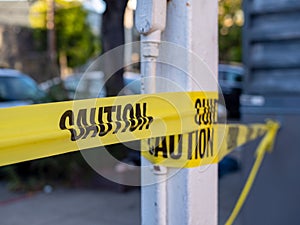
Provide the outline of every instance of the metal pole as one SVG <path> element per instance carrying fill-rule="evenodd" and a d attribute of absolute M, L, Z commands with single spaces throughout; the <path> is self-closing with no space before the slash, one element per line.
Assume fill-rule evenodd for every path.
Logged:
<path fill-rule="evenodd" d="M 160 166 L 154 166 L 146 160 L 142 158 L 141 162 L 142 166 L 147 168 L 151 170 L 150 173 L 143 170 L 142 169 L 141 176 L 142 185 L 146 183 L 145 179 L 146 180 L 153 179 L 154 184 L 150 186 L 143 186 L 141 191 L 142 195 L 141 200 L 142 198 L 141 206 L 142 204 L 142 224 L 145 225 L 155 224 L 156 225 L 167 225 L 167 206 L 166 185 L 166 181 L 167 168 Z M 160 91 L 157 86 L 157 78 L 156 74 L 157 66 L 157 60 L 159 53 L 160 31 L 156 31 L 147 36 L 141 35 L 142 51 L 142 64 L 141 68 L 142 74 L 144 80 L 142 83 L 142 93 L 155 93 Z"/>
<path fill-rule="evenodd" d="M 137 2 L 136 23 L 137 30 L 141 33 L 141 64 L 142 86 L 142 93 L 151 93 L 162 92 L 157 85 L 157 59 L 159 56 L 159 46 L 161 42 L 161 34 L 165 27 L 166 21 L 166 0 L 141 0 Z M 167 225 L 167 206 L 166 181 L 167 168 L 160 166 L 154 166 L 146 160 L 142 158 L 141 161 L 142 166 L 147 169 L 142 169 L 141 171 L 142 191 L 141 189 L 142 222 L 143 225 L 153 224 L 158 225 Z M 148 180 L 152 180 L 154 184 L 152 185 L 145 185 Z"/>

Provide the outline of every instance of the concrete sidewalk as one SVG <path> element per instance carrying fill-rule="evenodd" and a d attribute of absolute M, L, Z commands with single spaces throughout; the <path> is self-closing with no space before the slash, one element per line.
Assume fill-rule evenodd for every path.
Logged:
<path fill-rule="evenodd" d="M 0 225 L 22 225 L 26 224 L 35 225 L 81 225 L 85 224 L 92 225 L 137 225 L 141 224 L 140 215 L 140 195 L 139 190 L 135 190 L 125 193 L 121 193 L 113 191 L 105 190 L 73 189 L 58 189 L 48 194 L 40 192 L 30 195 L 16 195 L 10 194 L 10 198 L 6 198 L 0 202 Z M 3 189 L 0 193 L 4 194 Z"/>
<path fill-rule="evenodd" d="M 61 188 L 56 188 L 48 194 L 42 191 L 34 193 L 21 194 L 19 193 L 12 193 L 6 190 L 5 185 L 0 183 L 0 225 L 56 225 L 141 225 L 140 190 L 136 188 L 124 193 L 116 190 L 115 188 L 97 188 L 92 189 L 82 188 L 73 189 Z M 230 214 L 235 204 L 244 183 L 241 176 L 241 171 L 227 175 L 219 180 L 219 224 L 223 225 Z M 240 218 L 236 218 L 235 225 L 242 224 Z"/>

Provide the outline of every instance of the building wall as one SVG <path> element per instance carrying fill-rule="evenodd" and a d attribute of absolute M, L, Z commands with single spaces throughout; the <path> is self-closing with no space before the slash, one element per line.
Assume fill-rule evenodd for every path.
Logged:
<path fill-rule="evenodd" d="M 41 82 L 59 75 L 58 71 L 50 66 L 48 62 L 46 51 L 39 51 L 34 40 L 31 28 L 30 27 L 28 18 L 30 3 L 25 1 L 10 1 L 4 2 L 3 0 L 0 4 L 0 66 L 17 69 L 33 77 L 37 82 Z"/>
<path fill-rule="evenodd" d="M 252 94 L 261 94 L 265 95 L 272 94 L 300 94 L 300 40 L 300 0 L 244 0 L 245 24 L 243 34 L 243 61 L 245 65 L 247 74 L 246 87 L 246 92 Z"/>
<path fill-rule="evenodd" d="M 49 79 L 59 75 L 58 71 L 56 71 L 49 65 L 46 52 L 37 50 L 34 41 L 33 37 L 32 32 L 29 28 L 17 26 L 7 25 L 0 25 L 0 66 L 16 69 L 28 74 L 32 77 L 38 82 L 42 82 Z"/>

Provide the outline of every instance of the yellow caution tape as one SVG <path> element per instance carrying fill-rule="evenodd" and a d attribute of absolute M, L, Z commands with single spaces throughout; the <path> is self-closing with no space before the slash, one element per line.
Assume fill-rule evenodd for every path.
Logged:
<path fill-rule="evenodd" d="M 170 167 L 187 168 L 216 163 L 238 146 L 263 135 L 268 131 L 268 127 L 264 124 L 243 125 L 239 124 L 217 124 L 217 93 L 209 92 L 177 92 L 175 93 L 167 93 L 144 95 L 139 95 L 72 101 L 2 109 L 0 111 L 1 120 L 0 129 L 0 166 L 64 153 L 117 143 L 135 140 L 142 140 L 142 155 L 154 164 Z"/>
<path fill-rule="evenodd" d="M 234 224 L 233 223 L 242 207 L 249 193 L 262 162 L 265 154 L 267 151 L 271 152 L 273 148 L 274 142 L 279 128 L 279 124 L 273 121 L 268 121 L 266 125 L 268 131 L 267 133 L 260 143 L 255 153 L 256 159 L 252 168 L 249 175 L 245 185 L 235 206 L 230 216 L 226 222 L 225 224 L 228 225 Z"/>
<path fill-rule="evenodd" d="M 218 154 L 219 158 L 219 162 L 222 159 L 227 155 L 238 147 L 243 145 L 248 142 L 256 139 L 264 135 L 268 132 L 268 128 L 266 124 L 251 124 L 247 125 L 241 124 L 234 124 L 222 125 L 222 124 L 218 126 L 219 130 L 219 135 L 217 136 L 221 138 L 218 140 L 220 143 L 220 149 Z M 222 135 L 223 132 L 225 134 L 223 139 L 221 139 Z"/>
<path fill-rule="evenodd" d="M 5 165 L 69 152 L 79 150 L 116 143 L 155 137 L 174 135 L 191 132 L 198 129 L 210 129 L 217 121 L 217 100 L 218 94 L 210 92 L 180 92 L 176 93 L 166 93 L 147 95 L 139 95 L 82 100 L 11 108 L 1 109 L 0 114 L 1 121 L 0 126 L 0 165 Z"/>
<path fill-rule="evenodd" d="M 169 136 L 156 137 L 142 140 L 142 155 L 154 164 L 162 165 L 168 167 L 187 168 L 216 163 L 222 160 L 222 158 L 238 147 L 250 141 L 260 137 L 266 134 L 268 130 L 267 126 L 264 124 L 253 124 L 249 125 L 237 124 L 220 124 L 212 126 L 201 128 L 191 132 Z"/>
<path fill-rule="evenodd" d="M 168 136 L 156 137 L 142 140 L 142 155 L 147 159 L 154 164 L 162 165 L 168 167 L 187 168 L 216 163 L 218 162 L 218 154 L 217 149 L 215 143 L 217 144 L 216 125 L 207 127 L 183 134 L 179 134 Z"/>

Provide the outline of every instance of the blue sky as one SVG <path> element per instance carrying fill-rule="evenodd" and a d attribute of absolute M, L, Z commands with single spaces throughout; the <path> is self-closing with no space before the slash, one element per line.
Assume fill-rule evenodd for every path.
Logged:
<path fill-rule="evenodd" d="M 92 11 L 94 11 L 98 13 L 103 13 L 105 10 L 106 6 L 103 0 L 83 0 L 84 7 L 89 10 Z"/>

